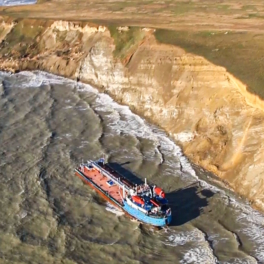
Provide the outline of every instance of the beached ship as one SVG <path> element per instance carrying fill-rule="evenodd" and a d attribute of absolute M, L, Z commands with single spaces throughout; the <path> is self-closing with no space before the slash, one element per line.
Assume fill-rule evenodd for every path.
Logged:
<path fill-rule="evenodd" d="M 145 183 L 137 185 L 123 175 L 114 170 L 109 164 L 104 162 L 104 158 L 97 161 L 89 161 L 80 164 L 78 168 L 75 169 L 75 174 L 87 184 L 97 191 L 102 197 L 109 201 L 118 208 L 122 209 L 125 213 L 143 223 L 159 227 L 169 225 L 172 219 L 171 209 L 168 205 L 168 201 L 165 197 L 164 191 L 160 188 L 154 185 L 149 185 L 145 178 Z"/>

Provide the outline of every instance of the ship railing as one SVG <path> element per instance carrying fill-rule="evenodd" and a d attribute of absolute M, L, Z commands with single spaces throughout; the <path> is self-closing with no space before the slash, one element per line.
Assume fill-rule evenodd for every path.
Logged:
<path fill-rule="evenodd" d="M 101 172 L 101 173 L 109 178 L 118 185 L 125 188 L 128 191 L 131 189 L 127 186 L 121 181 L 117 178 L 113 176 L 108 172 L 100 166 L 95 162 L 93 161 L 89 161 L 88 164 L 90 164 Z"/>

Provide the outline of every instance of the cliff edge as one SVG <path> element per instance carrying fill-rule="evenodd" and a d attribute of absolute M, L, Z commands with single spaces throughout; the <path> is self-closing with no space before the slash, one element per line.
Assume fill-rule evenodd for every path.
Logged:
<path fill-rule="evenodd" d="M 248 92 L 245 85 L 227 72 L 225 68 L 213 64 L 202 57 L 186 52 L 179 47 L 157 43 L 153 34 L 154 30 L 147 28 L 109 27 L 95 25 L 83 22 L 49 21 L 26 19 L 13 20 L 9 19 L 2 19 L 0 26 L 0 70 L 14 71 L 19 70 L 42 70 L 92 84 L 110 95 L 118 102 L 127 105 L 134 111 L 151 120 L 167 131 L 170 135 L 182 148 L 191 161 L 216 174 L 227 183 L 238 193 L 248 198 L 252 204 L 264 212 L 264 102 L 256 96 Z"/>

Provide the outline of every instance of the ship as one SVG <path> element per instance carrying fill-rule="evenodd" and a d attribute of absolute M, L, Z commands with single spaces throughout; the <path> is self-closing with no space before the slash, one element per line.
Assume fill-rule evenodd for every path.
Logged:
<path fill-rule="evenodd" d="M 165 196 L 165 192 L 159 186 L 148 184 L 146 179 L 141 184 L 137 184 L 126 177 L 116 170 L 102 158 L 96 161 L 91 160 L 81 163 L 75 170 L 75 175 L 91 187 L 104 198 L 104 199 L 123 211 L 132 218 L 135 219 L 144 224 L 151 225 L 157 227 L 164 227 L 170 225 L 172 218 L 172 213 L 168 201 Z"/>

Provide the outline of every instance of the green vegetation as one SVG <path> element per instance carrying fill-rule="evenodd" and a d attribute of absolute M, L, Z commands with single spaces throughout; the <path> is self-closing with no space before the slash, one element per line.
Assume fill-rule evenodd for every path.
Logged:
<path fill-rule="evenodd" d="M 44 28 L 33 24 L 33 25 L 29 22 L 25 20 L 22 21 L 17 21 L 17 23 L 12 30 L 10 34 L 8 34 L 4 42 L 2 42 L 0 46 L 1 50 L 1 53 L 7 56 L 11 55 L 11 53 L 14 58 L 21 57 L 26 57 L 30 55 L 31 57 L 37 54 L 38 52 L 35 39 L 36 39 L 38 35 L 42 33 L 43 29 Z"/>
<path fill-rule="evenodd" d="M 136 4 L 133 2 L 125 2 L 127 1 L 122 2 L 118 1 L 120 2 L 116 1 L 118 2 L 112 2 L 110 6 L 109 4 L 109 10 L 113 11 L 114 12 L 121 11 L 125 8 L 130 7 L 132 7 Z"/>
<path fill-rule="evenodd" d="M 252 10 L 256 11 L 258 9 L 253 5 L 243 5 L 242 8 L 242 10 L 248 10 L 252 11 Z"/>
<path fill-rule="evenodd" d="M 235 18 L 238 19 L 254 19 L 252 18 L 263 19 L 264 18 L 264 14 L 260 15 L 262 14 L 256 13 L 250 13 L 246 16 L 240 16 Z"/>
<path fill-rule="evenodd" d="M 174 5 L 172 11 L 174 15 L 181 15 L 191 11 L 194 11 L 196 6 L 196 4 L 191 2 L 181 2 L 183 3 L 178 3 Z"/>
<path fill-rule="evenodd" d="M 226 10 L 230 8 L 230 5 L 219 5 L 216 7 L 220 10 Z"/>
<path fill-rule="evenodd" d="M 215 2 L 207 0 L 202 1 L 188 0 L 166 0 L 162 1 L 156 0 L 132 0 L 128 1 L 108 0 L 104 1 L 98 0 L 91 1 L 79 0 L 64 0 L 62 6 L 61 1 L 55 0 L 38 0 L 36 5 L 27 7 L 15 8 L 9 8 L 1 11 L 7 15 L 15 17 L 40 17 L 44 18 L 46 14 L 50 17 L 58 19 L 70 19 L 85 20 L 82 18 L 90 12 L 94 14 L 92 19 L 103 19 L 102 13 L 112 13 L 112 22 L 115 21 L 115 14 L 118 13 L 118 17 L 124 21 L 142 22 L 141 26 L 145 26 L 143 21 L 147 19 L 151 19 L 153 24 L 159 25 L 158 20 L 163 22 L 163 19 L 167 20 L 171 20 L 184 15 L 189 15 L 199 17 L 207 17 L 209 14 L 219 16 L 223 15 L 236 16 L 247 17 L 248 13 L 263 12 L 262 3 L 260 0 L 253 0 L 249 5 L 247 0 L 235 1 L 228 1 L 224 0 Z M 160 17 L 153 19 L 152 15 L 158 13 Z M 226 17 L 219 18 L 215 20 L 218 22 Z M 76 15 L 72 15 L 72 10 L 76 11 Z M 128 25 L 135 25 L 135 23 L 131 23 Z M 97 9 L 98 11 L 98 16 L 96 17 Z M 139 14 L 143 15 L 140 18 Z"/>
<path fill-rule="evenodd" d="M 246 32 L 229 32 L 225 31 L 219 32 L 207 31 L 193 32 L 164 30 L 160 29 L 155 32 L 156 39 L 160 42 L 179 46 L 183 48 L 188 52 L 203 56 L 214 64 L 222 66 L 248 86 L 248 90 L 264 98 L 264 44 L 264 34 L 257 34 Z"/>
<path fill-rule="evenodd" d="M 119 30 L 118 27 L 112 25 L 107 27 L 109 28 L 112 38 L 114 39 L 115 45 L 114 56 L 123 59 L 129 54 L 133 52 L 133 51 L 144 37 L 144 33 L 140 28 L 136 27 L 131 27 L 127 29 L 129 30 Z"/>

